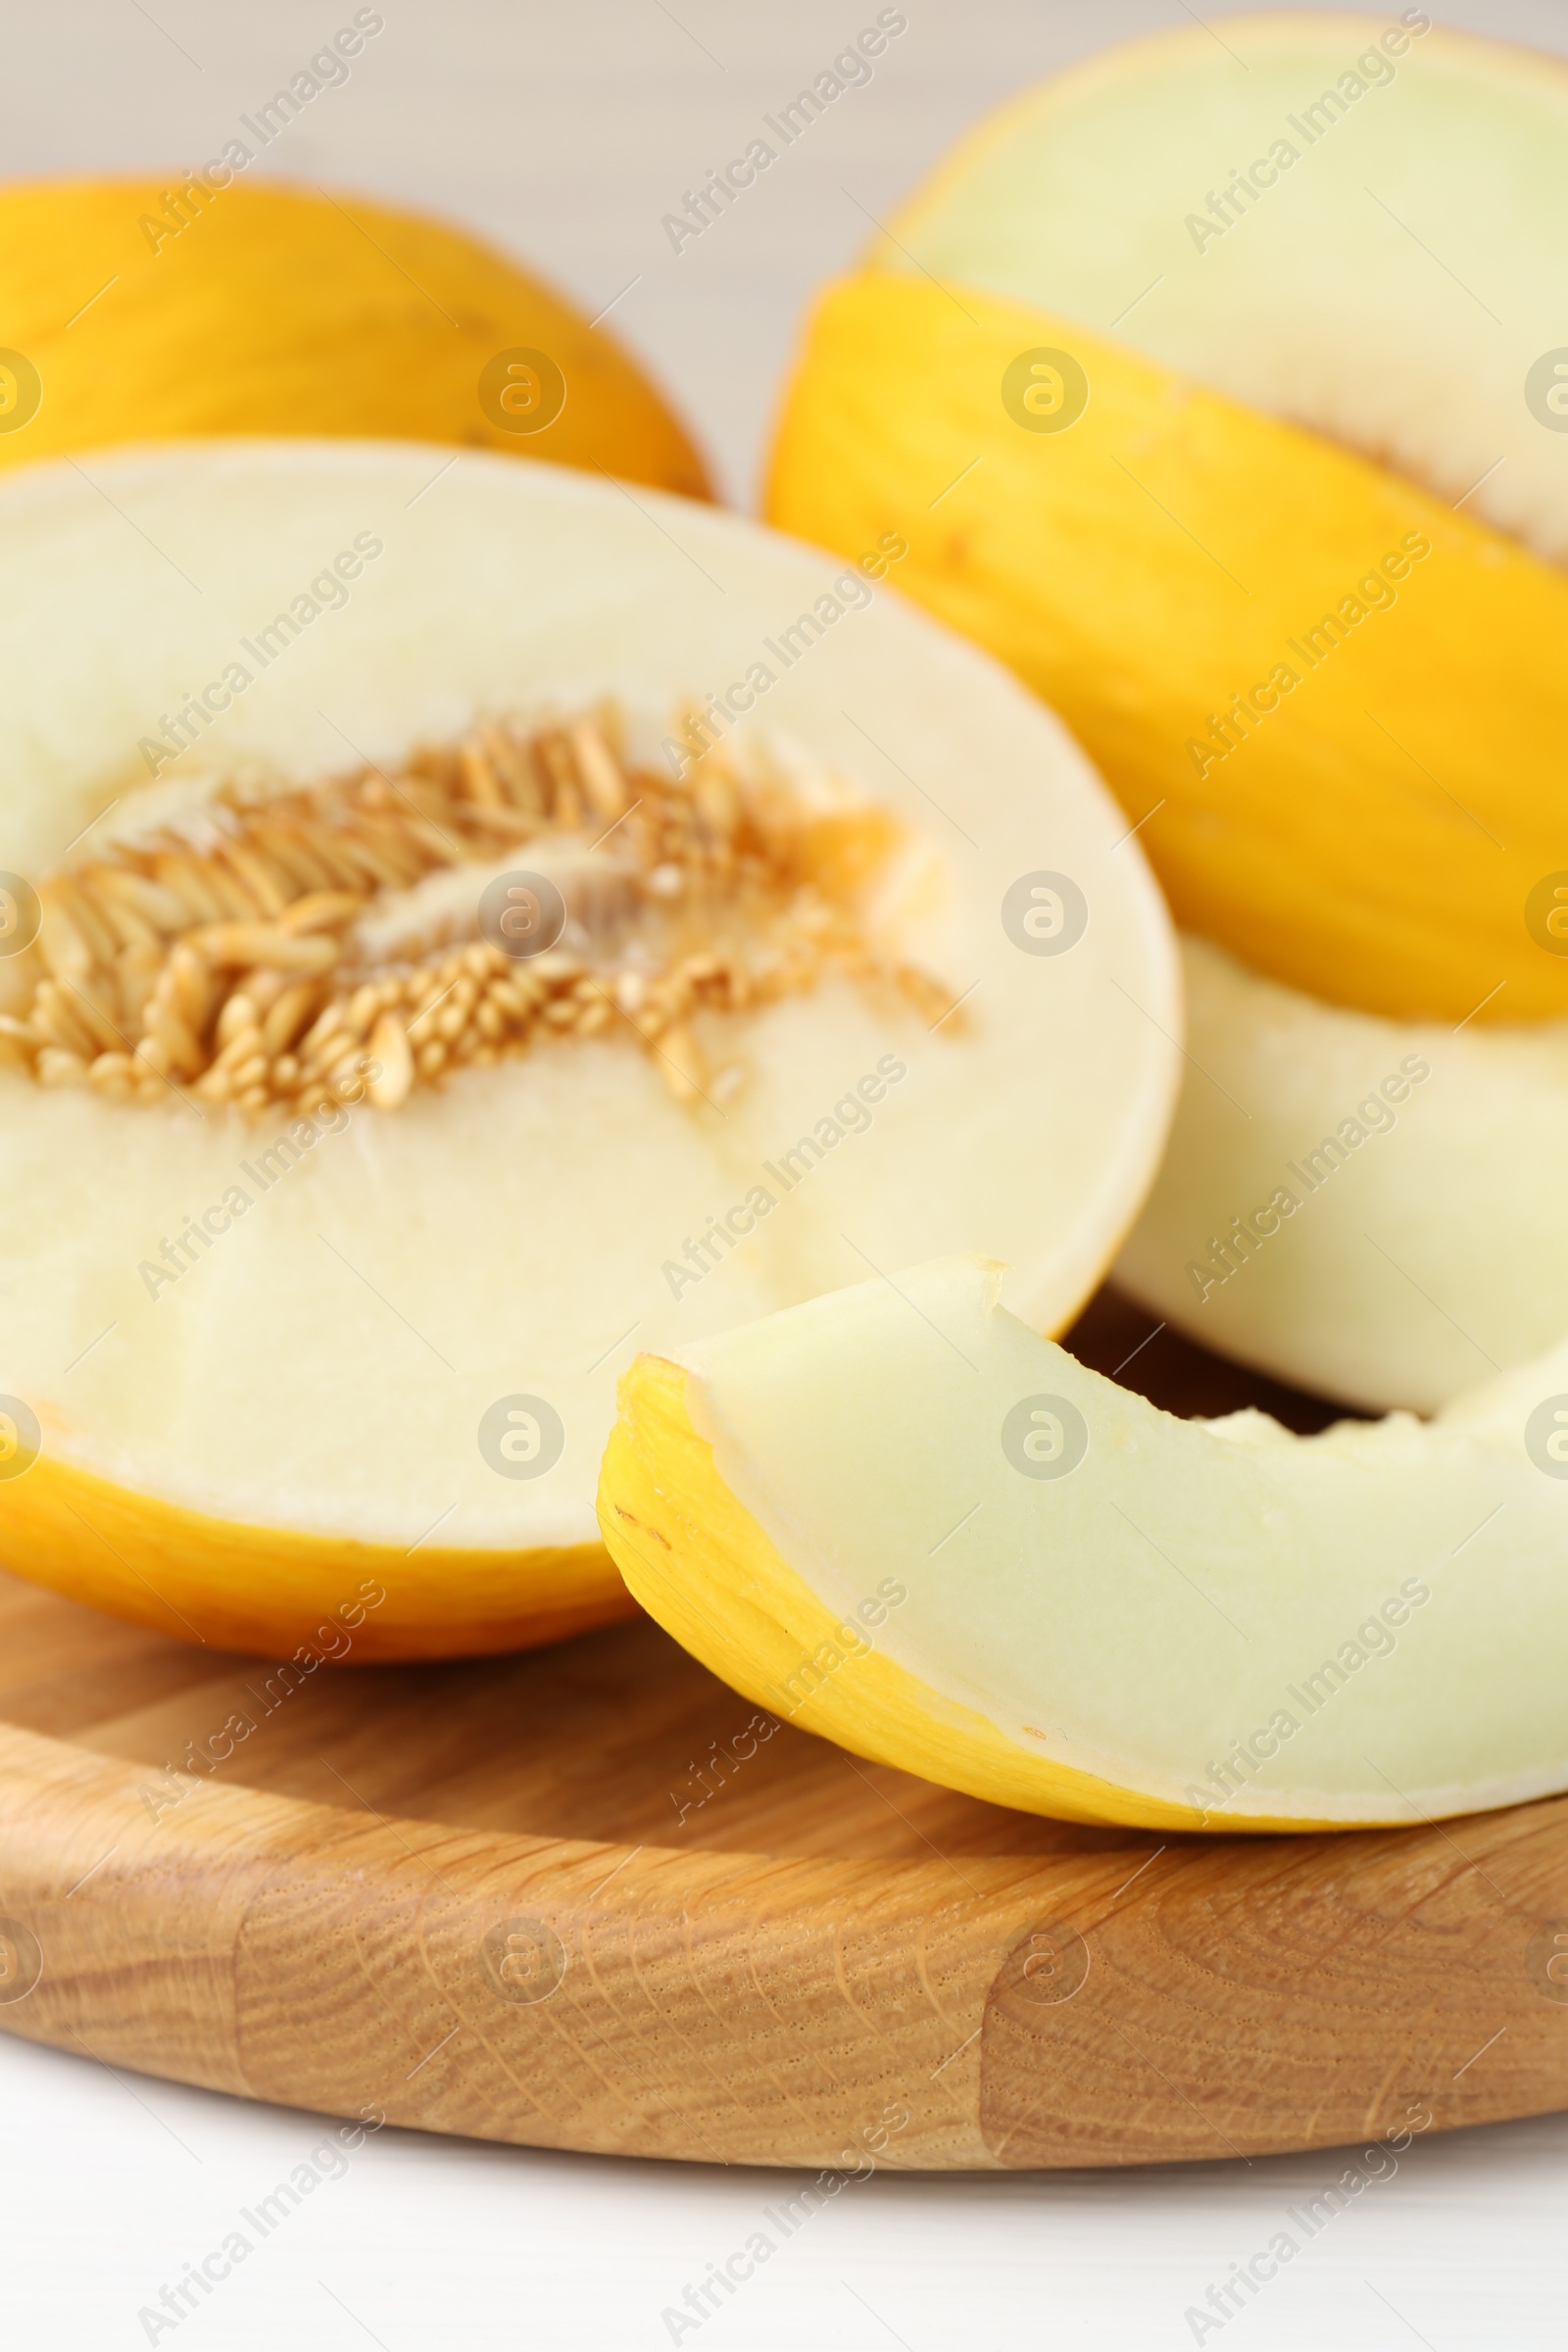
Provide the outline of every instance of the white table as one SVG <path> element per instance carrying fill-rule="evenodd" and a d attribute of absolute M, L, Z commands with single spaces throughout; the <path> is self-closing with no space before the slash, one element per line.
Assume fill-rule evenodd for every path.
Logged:
<path fill-rule="evenodd" d="M 700 2342 L 704 2352 L 1092 2346 L 1101 2352 L 1203 2344 L 1260 2348 L 1544 2347 L 1568 2341 L 1568 2116 L 1421 2141 L 1309 2242 L 1288 2218 L 1342 2170 L 1334 2154 L 1113 2175 L 869 2179 L 809 2220 L 728 2304 L 686 2329 L 663 2319 L 793 2188 L 785 2177 L 514 2151 L 386 2131 L 351 2155 L 179 2324 L 151 2329 L 139 2320 L 324 2137 L 318 2120 L 133 2077 L 0 2036 L 0 2316 L 6 2343 L 88 2352 L 141 2344 L 436 2352 L 508 2346 L 616 2352 Z M 905 0 L 909 25 L 878 65 L 715 228 L 676 256 L 660 220 L 877 12 L 849 0 L 384 0 L 385 30 L 268 153 L 276 172 L 426 205 L 479 228 L 541 266 L 593 315 L 604 307 L 701 431 L 728 495 L 749 503 L 778 380 L 810 289 L 852 259 L 868 223 L 985 104 L 1081 49 L 1191 17 L 1179 0 Z M 5 173 L 164 169 L 204 159 L 354 12 L 348 0 L 277 0 L 242 11 L 172 0 L 83 0 L 58 11 L 6 0 Z M 1208 2331 L 1185 2316 L 1282 2229 L 1302 2248 L 1253 2302 Z M 1491 31 L 1568 48 L 1559 0 L 1483 0 L 1445 15 Z"/>

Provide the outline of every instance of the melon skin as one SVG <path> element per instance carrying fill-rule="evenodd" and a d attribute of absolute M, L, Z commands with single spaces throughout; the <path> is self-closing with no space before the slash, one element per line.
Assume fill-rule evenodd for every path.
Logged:
<path fill-rule="evenodd" d="M 630 1605 L 594 1522 L 594 1482 L 619 1369 L 645 1336 L 662 1344 L 801 1298 L 956 1234 L 1010 1250 L 1020 1308 L 1055 1328 L 1094 1287 L 1148 1189 L 1174 1098 L 1181 1007 L 1173 940 L 1155 888 L 1112 802 L 1059 726 L 998 668 L 856 574 L 865 591 L 772 685 L 754 727 L 805 770 L 843 774 L 907 834 L 875 918 L 971 1004 L 952 1029 L 837 981 L 763 1009 L 738 1035 L 749 1079 L 721 1117 L 678 1107 L 637 1041 L 612 1035 L 468 1071 L 383 1115 L 358 1103 L 270 1172 L 276 1125 L 108 1102 L 0 1068 L 0 1392 L 25 1399 L 44 1431 L 40 1459 L 3 1489 L 6 1564 L 167 1631 L 289 1651 L 369 1578 L 385 1589 L 349 1656 L 448 1655 L 548 1640 Z M 846 567 L 733 517 L 571 473 L 412 444 L 212 444 L 105 459 L 109 504 L 68 466 L 18 474 L 0 493 L 0 650 L 20 687 L 1 712 L 0 868 L 43 874 L 86 829 L 100 843 L 239 769 L 285 784 L 399 758 L 497 710 L 583 707 L 609 692 L 658 740 L 677 700 L 728 686 Z M 318 615 L 153 783 L 136 748 L 345 545 L 377 540 L 346 601 Z M 905 1073 L 756 1235 L 674 1296 L 665 1265 L 887 1058 Z M 1018 877 L 1049 864 L 1082 877 L 1092 920 L 1068 956 L 1020 956 L 1002 925 L 1002 902 Z M 518 1394 L 547 1398 L 565 1429 L 562 1457 L 536 1479 L 497 1478 L 477 1440 L 484 1414 Z M 170 1287 L 138 1269 L 236 1184 L 251 1204 Z"/>
<path fill-rule="evenodd" d="M 1206 941 L 1184 939 L 1191 1061 L 1160 1173 L 1113 1270 L 1117 1284 L 1157 1315 L 1205 1345 L 1274 1376 L 1368 1410 L 1435 1411 L 1490 1376 L 1543 1355 L 1568 1329 L 1568 1255 L 1560 1174 L 1568 1155 L 1568 1023 L 1546 1022 L 1491 1027 L 1397 1023 L 1322 1003 L 1254 974 Z"/>
<path fill-rule="evenodd" d="M 1121 796 L 1183 922 L 1292 987 L 1391 1017 L 1517 1022 L 1568 1010 L 1568 963 L 1541 952 L 1525 921 L 1531 890 L 1567 860 L 1555 776 L 1568 524 L 1568 440 L 1526 403 L 1526 378 L 1549 350 L 1568 178 L 1568 77 L 1557 64 L 1435 27 L 1413 33 L 1374 85 L 1222 234 L 1197 247 L 1186 220 L 1232 160 L 1251 154 L 1384 28 L 1371 19 L 1284 15 L 1228 20 L 1246 75 L 1198 27 L 1114 51 L 1026 93 L 978 129 L 899 213 L 858 272 L 821 297 L 786 398 L 772 463 L 767 513 L 783 526 L 846 547 L 874 525 L 907 532 L 906 590 L 999 654 L 1061 710 Z M 1062 429 L 1022 430 L 1003 392 L 1018 356 L 1056 349 L 1088 370 L 1088 406 Z M 1444 161 L 1459 147 L 1486 163 L 1462 191 Z"/>
<path fill-rule="evenodd" d="M 1394 1825 L 1519 1803 L 1568 1787 L 1561 1691 L 1568 1638 L 1561 1561 L 1568 1531 L 1568 1348 L 1473 1394 L 1426 1427 L 1404 1413 L 1298 1440 L 1258 1411 L 1184 1423 L 1079 1364 L 1000 1306 L 998 1267 L 948 1259 L 834 1295 L 630 1368 L 601 1478 L 601 1525 L 632 1590 L 659 1621 L 751 1700 L 855 1751 L 992 1801 L 1067 1819 L 1187 1830 L 1272 1832 Z"/>
<path fill-rule="evenodd" d="M 1559 647 L 1568 628 L 1568 582 L 1552 564 L 1351 452 L 1238 404 L 1072 321 L 966 288 L 959 308 L 929 282 L 869 271 L 829 290 L 817 306 L 774 452 L 768 514 L 781 526 L 848 549 L 894 528 L 909 539 L 902 584 L 942 618 L 992 650 L 1065 716 L 1137 822 L 1178 920 L 1294 986 L 1396 1017 L 1544 1018 L 1568 1008 L 1568 962 L 1543 952 L 1524 920 L 1531 890 L 1568 858 L 1554 774 L 1568 710 Z M 1079 353 L 1091 386 L 1087 409 L 1058 436 L 1020 430 L 998 395 L 1016 354 L 1033 348 Z"/>
<path fill-rule="evenodd" d="M 448 443 L 606 471 L 693 497 L 710 495 L 703 462 L 683 424 L 605 327 L 593 327 L 554 290 L 478 240 L 443 222 L 347 193 L 335 198 L 273 181 L 186 186 L 172 172 L 168 181 L 128 178 L 50 181 L 0 189 L 0 310 L 6 338 L 35 376 L 18 387 L 31 417 L 0 431 L 0 469 L 74 450 L 204 434 L 376 437 Z M 542 351 L 564 379 L 564 406 L 536 431 L 517 398 L 538 398 L 537 416 L 559 386 L 512 388 L 512 411 L 481 378 L 500 354 Z"/>
<path fill-rule="evenodd" d="M 307 1674 L 322 1663 L 368 1664 L 475 1655 L 544 1645 L 638 1612 L 620 1580 L 607 1577 L 604 1551 L 598 1543 L 485 1550 L 436 1542 L 412 1547 L 224 1521 L 81 1472 L 44 1453 L 4 1492 L 4 1565 L 81 1602 L 173 1639 L 294 1660 Z"/>

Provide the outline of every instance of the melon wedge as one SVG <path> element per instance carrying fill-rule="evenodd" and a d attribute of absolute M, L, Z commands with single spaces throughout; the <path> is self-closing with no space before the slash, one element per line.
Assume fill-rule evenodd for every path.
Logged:
<path fill-rule="evenodd" d="M 1189 1053 L 1180 1103 L 1160 1174 L 1114 1269 L 1118 1284 L 1158 1316 L 1211 1348 L 1298 1385 L 1378 1412 L 1397 1405 L 1428 1413 L 1499 1371 L 1525 1365 L 1568 1332 L 1568 1244 L 1561 1173 L 1568 1164 L 1568 1022 L 1491 1027 L 1398 1023 L 1323 1003 L 1251 973 L 1209 942 L 1185 940 Z"/>
<path fill-rule="evenodd" d="M 1563 1687 L 1568 1665 L 1568 1350 L 1422 1425 L 1401 1414 L 1298 1440 L 1255 1410 L 1208 1423 L 1180 1422 L 1081 1365 L 1004 1309 L 996 1266 L 946 1258 L 632 1365 L 602 1472 L 600 1523 L 635 1595 L 691 1650 L 753 1701 L 857 1751 L 988 1799 L 1064 1818 L 1176 1829 L 1291 1830 L 1400 1823 L 1509 1804 L 1568 1787 Z"/>
<path fill-rule="evenodd" d="M 1223 42 L 1198 26 L 1109 52 L 1028 92 L 982 125 L 893 220 L 863 269 L 821 298 L 784 406 L 767 501 L 774 521 L 842 549 L 895 526 L 910 540 L 904 588 L 1003 657 L 1060 710 L 1121 796 L 1182 922 L 1293 988 L 1382 1015 L 1515 1022 L 1568 1013 L 1568 960 L 1543 950 L 1526 917 L 1536 886 L 1568 866 L 1559 761 L 1568 719 L 1561 647 L 1568 624 L 1568 438 L 1559 410 L 1568 367 L 1558 301 L 1568 202 L 1568 74 L 1558 63 L 1432 25 L 1421 10 L 1392 19 L 1291 13 L 1228 18 Z"/>
<path fill-rule="evenodd" d="M 1044 1329 L 1068 1319 L 1119 1244 L 1152 1174 L 1172 1102 L 1181 1006 L 1172 933 L 1126 821 L 1057 722 L 1000 669 L 884 593 L 893 546 L 847 564 L 708 509 L 560 469 L 414 444 L 194 444 L 15 475 L 0 491 L 0 1559 L 99 1605 L 212 1642 L 383 1656 L 452 1654 L 549 1639 L 630 1606 L 595 1527 L 594 1480 L 623 1363 L 956 1241 L 1011 1255 L 1013 1304 Z M 563 929 L 506 944 L 556 894 Z"/>

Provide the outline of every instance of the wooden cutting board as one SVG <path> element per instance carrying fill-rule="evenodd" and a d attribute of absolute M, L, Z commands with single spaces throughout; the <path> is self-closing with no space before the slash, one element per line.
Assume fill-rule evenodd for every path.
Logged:
<path fill-rule="evenodd" d="M 1212 1839 L 1069 1827 L 969 1801 L 763 1719 L 642 1620 L 526 1657 L 428 1668 L 325 1669 L 283 1694 L 275 1669 L 124 1626 L 0 1575 L 0 2027 L 108 2062 L 299 2107 L 501 2140 L 625 2154 L 841 2168 L 988 2168 L 1127 2164 L 1299 2148 L 1512 2117 L 1568 2105 L 1568 1798 L 1440 1825 L 1330 1838 Z M 1331 1414 L 1159 1334 L 1121 1374 L 1173 1409 L 1209 1412 L 1258 1400 L 1303 1429 Z M 1105 1294 L 1073 1335 L 1075 1351 L 1109 1371 L 1149 1332 L 1149 1317 Z"/>

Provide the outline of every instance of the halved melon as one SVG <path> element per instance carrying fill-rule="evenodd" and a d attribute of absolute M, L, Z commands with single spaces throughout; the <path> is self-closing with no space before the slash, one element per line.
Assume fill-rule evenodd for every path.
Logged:
<path fill-rule="evenodd" d="M 1122 815 L 1057 723 L 998 667 L 880 592 L 889 550 L 845 565 L 713 511 L 567 472 L 409 445 L 210 444 L 103 460 L 90 486 L 71 467 L 33 469 L 0 491 L 0 1558 L 103 1606 L 222 1643 L 346 1645 L 354 1657 L 455 1653 L 546 1639 L 630 1606 L 594 1525 L 594 1479 L 623 1362 L 954 1242 L 1011 1254 L 1013 1303 L 1044 1328 L 1069 1318 L 1123 1236 L 1157 1159 L 1173 1093 L 1180 1012 L 1173 937 Z"/>
<path fill-rule="evenodd" d="M 1568 1348 L 1424 1426 L 1403 1414 L 1297 1439 L 1255 1410 L 1201 1424 L 1177 1420 L 1086 1368 L 1004 1310 L 996 1267 L 947 1258 L 632 1365 L 601 1477 L 601 1525 L 634 1593 L 689 1649 L 755 1702 L 858 1751 L 995 1801 L 1066 1818 L 1178 1829 L 1291 1830 L 1399 1823 L 1514 1803 L 1568 1787 L 1563 1687 L 1568 1665 Z"/>
<path fill-rule="evenodd" d="M 1189 1056 L 1178 1112 L 1158 1178 L 1114 1269 L 1118 1284 L 1158 1315 L 1208 1346 L 1286 1380 L 1377 1411 L 1399 1405 L 1429 1412 L 1501 1369 L 1525 1365 L 1568 1333 L 1568 1226 L 1563 1207 L 1563 1169 L 1568 1166 L 1568 1021 L 1492 1027 L 1400 1023 L 1324 1004 L 1249 971 L 1208 942 L 1185 941 Z"/>
<path fill-rule="evenodd" d="M 212 433 L 401 438 L 450 442 L 606 470 L 693 496 L 708 494 L 703 465 L 683 427 L 608 329 L 490 248 L 444 222 L 360 198 L 243 178 L 251 154 L 237 137 L 218 163 L 166 177 L 48 181 L 0 189 L 0 467 L 103 445 Z"/>

